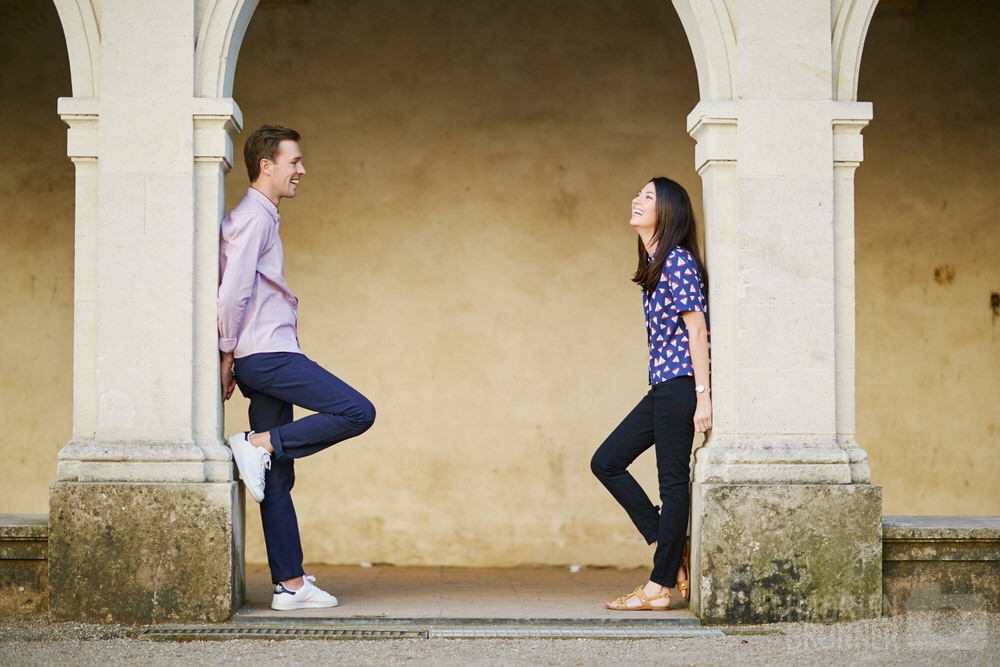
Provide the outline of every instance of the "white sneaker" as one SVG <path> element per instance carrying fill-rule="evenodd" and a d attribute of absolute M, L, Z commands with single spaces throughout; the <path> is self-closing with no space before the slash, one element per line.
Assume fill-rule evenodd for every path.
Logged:
<path fill-rule="evenodd" d="M 314 585 L 315 576 L 304 576 L 304 585 L 299 589 L 294 591 L 287 589 L 281 582 L 275 585 L 271 608 L 275 610 L 293 610 L 307 608 L 321 608 L 334 607 L 338 605 L 337 598 Z"/>
<path fill-rule="evenodd" d="M 258 504 L 264 499 L 265 469 L 271 469 L 271 456 L 265 449 L 252 446 L 248 438 L 249 434 L 240 432 L 228 437 L 228 443 L 241 477 L 250 495 Z"/>

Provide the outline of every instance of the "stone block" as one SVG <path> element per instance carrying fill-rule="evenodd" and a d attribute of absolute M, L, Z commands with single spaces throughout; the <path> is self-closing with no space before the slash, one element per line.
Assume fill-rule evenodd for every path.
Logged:
<path fill-rule="evenodd" d="M 755 41 L 742 39 L 738 41 L 737 61 L 741 64 L 737 85 L 738 95 L 743 99 L 765 99 L 776 98 L 780 100 L 795 99 L 824 100 L 829 98 L 832 85 L 832 74 L 829 64 L 829 51 L 824 52 L 821 42 Z M 784 13 L 793 16 L 796 11 Z"/>
<path fill-rule="evenodd" d="M 50 488 L 49 563 L 49 606 L 51 619 L 133 623 L 224 621 L 244 602 L 244 580 L 242 503 L 238 483 L 162 483 L 56 482 Z"/>
<path fill-rule="evenodd" d="M 891 616 L 910 611 L 934 611 L 949 609 L 1000 612 L 1000 516 L 888 516 L 883 518 L 883 614 Z"/>
<path fill-rule="evenodd" d="M 0 514 L 0 617 L 31 616 L 44 614 L 48 607 L 48 587 L 47 554 L 48 520 L 45 514 Z"/>
<path fill-rule="evenodd" d="M 813 43 L 821 56 L 824 52 L 824 43 L 830 36 L 824 31 L 830 20 L 829 8 L 822 3 L 796 3 L 793 11 L 789 11 L 789 5 L 779 2 L 759 2 L 755 3 L 734 3 L 729 11 L 740 28 L 740 38 L 750 41 L 768 41 L 778 44 Z"/>
<path fill-rule="evenodd" d="M 800 621 L 829 622 L 878 617 L 881 612 L 881 487 L 874 485 L 837 484 L 821 485 L 719 485 L 693 484 L 692 560 L 694 579 L 692 606 L 707 624 L 747 624 Z"/>
<path fill-rule="evenodd" d="M 832 196 L 832 168 L 833 136 L 830 117 L 835 109 L 822 99 L 752 99 L 756 96 L 752 91 L 739 106 L 739 151 L 740 199 L 747 202 L 747 195 L 758 202 L 757 211 L 768 212 L 787 211 L 791 206 L 806 215 L 804 221 L 812 220 L 822 209 L 808 207 L 810 203 L 829 201 Z M 767 203 L 765 189 L 782 189 L 783 194 Z M 755 83 L 749 80 L 737 86 L 742 90 L 753 90 Z M 774 76 L 774 71 L 759 75 L 764 80 Z M 754 223 L 767 222 L 751 217 L 748 222 Z M 798 226 L 792 217 L 788 222 L 794 228 Z M 791 98 L 797 98 L 799 93 L 792 93 Z M 794 190 L 795 197 L 788 196 Z"/>
<path fill-rule="evenodd" d="M 773 368 L 742 368 L 737 384 L 739 394 L 739 425 L 745 433 L 806 434 L 828 435 L 835 433 L 836 425 L 835 402 L 832 398 L 835 390 L 836 377 L 834 369 L 800 369 L 792 367 Z M 819 327 L 803 327 L 804 335 L 817 331 Z M 741 346 L 753 345 L 752 341 L 740 341 Z M 785 349 L 794 348 L 792 342 Z M 776 351 L 775 359 L 782 355 Z M 774 350 L 782 349 L 775 345 Z"/>
<path fill-rule="evenodd" d="M 832 369 L 835 361 L 824 353 L 835 346 L 833 307 L 788 305 L 748 305 L 739 307 L 740 339 L 750 338 L 755 344 L 739 351 L 742 366 L 749 369 L 767 369 L 773 366 L 775 355 L 779 350 L 787 364 L 783 367 L 797 371 L 824 371 Z M 797 336 L 789 336 L 790 331 L 798 332 Z M 753 332 L 747 336 L 742 332 Z"/>

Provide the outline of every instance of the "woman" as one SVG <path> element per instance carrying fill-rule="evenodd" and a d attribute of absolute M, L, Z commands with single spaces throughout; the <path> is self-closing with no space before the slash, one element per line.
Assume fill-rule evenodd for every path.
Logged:
<path fill-rule="evenodd" d="M 691 202 L 684 188 L 670 179 L 658 177 L 647 183 L 632 202 L 631 226 L 638 232 L 638 267 L 632 280 L 642 288 L 649 349 L 649 392 L 596 451 L 591 462 L 592 471 L 620 503 L 648 544 L 655 544 L 652 572 L 647 583 L 605 605 L 612 610 L 665 610 L 671 608 L 670 588 L 676 586 L 687 600 L 688 580 L 686 541 L 689 503 L 689 462 L 694 432 L 704 432 L 712 427 L 710 388 L 709 334 L 707 320 L 707 277 L 698 245 Z M 651 445 L 655 447 L 661 508 L 656 508 L 626 468 Z"/>

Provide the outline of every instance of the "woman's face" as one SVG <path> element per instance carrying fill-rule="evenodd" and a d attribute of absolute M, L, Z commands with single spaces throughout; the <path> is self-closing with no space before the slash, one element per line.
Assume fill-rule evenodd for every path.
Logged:
<path fill-rule="evenodd" d="M 651 234 L 655 231 L 656 225 L 656 196 L 654 184 L 651 182 L 646 184 L 632 201 L 630 225 L 638 231 Z"/>

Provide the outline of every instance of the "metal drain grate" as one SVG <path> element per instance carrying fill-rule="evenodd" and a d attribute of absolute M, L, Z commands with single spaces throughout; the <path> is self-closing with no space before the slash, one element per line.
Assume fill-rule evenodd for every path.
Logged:
<path fill-rule="evenodd" d="M 256 626 L 226 627 L 194 626 L 150 628 L 140 634 L 138 638 L 163 641 L 251 639 L 323 639 L 328 640 L 393 639 L 635 639 L 724 637 L 727 633 L 718 629 L 679 627 L 632 626 L 626 627 L 588 626 L 456 626 L 434 627 L 408 630 L 347 627 L 322 627 Z"/>
<path fill-rule="evenodd" d="M 429 638 L 459 639 L 464 638 L 521 638 L 544 639 L 637 639 L 670 638 L 719 637 L 726 636 L 723 632 L 717 629 L 637 627 L 631 627 L 456 627 L 433 629 L 429 630 Z"/>
<path fill-rule="evenodd" d="M 143 639 L 158 640 L 221 640 L 246 638 L 251 639 L 427 639 L 429 633 L 425 630 L 395 630 L 328 628 L 253 627 L 183 627 L 181 628 L 157 628 L 145 630 L 138 636 Z"/>

